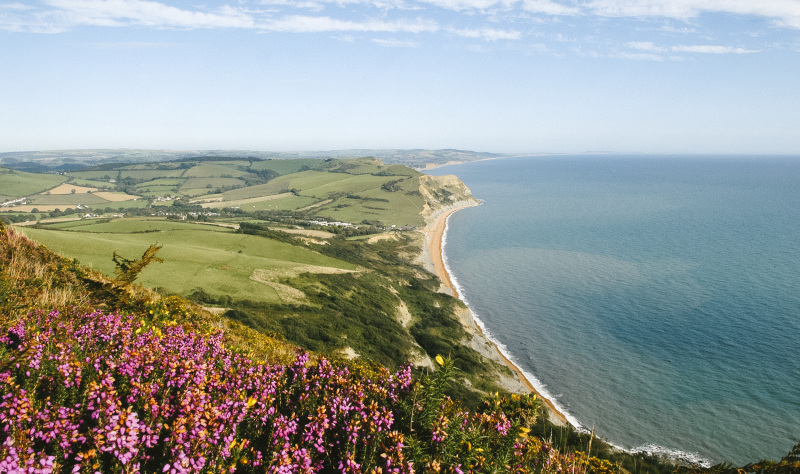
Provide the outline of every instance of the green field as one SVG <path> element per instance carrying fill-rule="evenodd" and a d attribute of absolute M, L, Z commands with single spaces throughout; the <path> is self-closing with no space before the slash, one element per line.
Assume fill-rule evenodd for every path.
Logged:
<path fill-rule="evenodd" d="M 66 177 L 60 175 L 27 173 L 3 168 L 0 168 L 0 197 L 3 201 L 26 196 L 43 192 L 67 181 Z"/>
<path fill-rule="evenodd" d="M 282 193 L 290 188 L 288 186 L 290 179 L 289 177 L 279 177 L 265 184 L 257 185 L 233 190 L 223 193 L 224 199 L 226 201 L 232 201 L 252 198 Z"/>
<path fill-rule="evenodd" d="M 246 212 L 271 210 L 294 211 L 305 208 L 319 202 L 317 198 L 299 196 L 295 196 L 289 193 L 284 193 L 254 198 L 231 201 L 224 201 L 205 204 L 203 206 L 210 209 L 219 208 L 239 208 Z"/>
<path fill-rule="evenodd" d="M 186 171 L 183 176 L 189 178 L 210 178 L 226 176 L 227 177 L 238 177 L 247 174 L 247 172 L 239 170 L 234 166 L 226 166 L 222 164 L 203 164 L 194 167 Z"/>
<path fill-rule="evenodd" d="M 191 190 L 203 188 L 207 188 L 209 190 L 227 186 L 244 186 L 244 182 L 239 179 L 233 178 L 211 177 L 207 178 L 201 177 L 192 177 L 194 178 L 189 178 L 181 185 L 180 189 L 183 193 L 184 190 Z"/>
<path fill-rule="evenodd" d="M 130 218 L 118 219 L 86 219 L 54 223 L 45 225 L 47 229 L 73 230 L 82 232 L 105 233 L 143 233 L 162 232 L 180 230 L 196 230 L 227 232 L 231 230 L 224 227 L 198 223 L 175 221 L 159 218 Z"/>
<path fill-rule="evenodd" d="M 72 178 L 74 179 L 70 179 L 69 183 L 78 186 L 92 187 L 111 190 L 114 188 L 114 185 L 106 180 L 95 180 L 76 178 Z"/>
<path fill-rule="evenodd" d="M 226 296 L 233 299 L 277 303 L 284 301 L 283 288 L 271 280 L 270 275 L 285 277 L 296 269 L 320 267 L 324 269 L 355 270 L 355 265 L 319 254 L 309 249 L 256 236 L 239 234 L 221 227 L 163 221 L 124 220 L 81 226 L 71 223 L 65 224 L 72 232 L 31 228 L 24 228 L 24 233 L 69 258 L 77 258 L 81 263 L 112 275 L 115 267 L 111 258 L 114 251 L 126 258 L 139 258 L 149 245 L 156 243 L 164 245 L 158 254 L 165 262 L 151 264 L 141 273 L 138 282 L 149 287 L 161 287 L 170 292 L 186 296 L 199 287 L 214 296 Z"/>
<path fill-rule="evenodd" d="M 122 201 L 114 202 L 110 201 L 104 204 L 92 206 L 95 211 L 110 209 L 114 211 L 125 209 L 142 209 L 146 208 L 150 205 L 147 199 L 139 199 L 137 200 L 126 201 Z"/>
<path fill-rule="evenodd" d="M 380 222 L 386 225 L 417 226 L 423 224 L 419 213 L 425 204 L 418 192 L 419 182 L 414 171 L 401 166 L 384 167 L 370 163 L 363 164 L 358 161 L 345 172 L 332 172 L 308 170 L 276 178 L 266 184 L 236 189 L 223 193 L 224 202 L 205 205 L 209 207 L 240 207 L 244 210 L 303 210 L 315 216 L 338 221 L 359 223 L 365 220 Z M 283 192 L 290 189 L 299 195 L 296 199 L 282 198 L 280 202 L 276 200 L 265 200 L 257 202 L 242 202 Z M 364 173 L 371 170 L 379 175 Z"/>
<path fill-rule="evenodd" d="M 70 176 L 83 179 L 95 181 L 103 181 L 107 182 L 111 179 L 116 179 L 118 173 L 116 170 L 112 171 L 101 171 L 74 171 L 69 173 Z"/>
<path fill-rule="evenodd" d="M 281 175 L 285 175 L 301 171 L 305 167 L 312 167 L 319 166 L 320 163 L 320 159 L 291 159 L 289 160 L 273 160 L 257 161 L 252 164 L 252 169 L 259 170 L 272 170 Z"/>
<path fill-rule="evenodd" d="M 185 170 L 164 170 L 152 169 L 140 170 L 122 169 L 119 173 L 119 179 L 130 178 L 141 180 L 151 180 L 168 177 L 172 177 L 177 178 L 182 177 Z"/>
<path fill-rule="evenodd" d="M 64 176 L 22 173 L 0 173 L 0 185 L 5 178 L 8 185 L 2 188 L 5 201 L 24 196 L 21 191 L 44 191 L 65 180 L 71 184 L 88 185 L 97 184 L 106 189 L 152 198 L 167 196 L 190 199 L 209 209 L 233 209 L 237 212 L 288 211 L 303 213 L 309 219 L 321 219 L 359 224 L 364 223 L 400 226 L 418 226 L 424 223 L 419 213 L 423 208 L 425 199 L 420 195 L 419 173 L 402 165 L 385 165 L 371 158 L 341 160 L 331 159 L 263 160 L 205 158 L 178 162 L 111 165 L 104 165 L 97 169 L 69 172 Z M 72 195 L 36 195 L 29 198 L 29 205 L 42 207 L 50 212 L 57 206 L 62 210 L 75 207 L 80 204 L 102 209 L 142 208 L 148 205 L 146 200 L 113 203 L 92 194 Z M 152 202 L 163 212 L 176 200 Z M 204 202 L 206 197 L 223 197 L 221 202 Z M 13 185 L 9 177 L 14 175 L 19 184 Z"/>
<path fill-rule="evenodd" d="M 90 193 L 77 193 L 75 194 L 52 194 L 54 195 L 41 194 L 33 196 L 28 200 L 29 204 L 42 206 L 51 205 L 62 205 L 70 207 L 73 207 L 80 204 L 85 205 L 96 205 L 103 206 L 110 201 Z"/>

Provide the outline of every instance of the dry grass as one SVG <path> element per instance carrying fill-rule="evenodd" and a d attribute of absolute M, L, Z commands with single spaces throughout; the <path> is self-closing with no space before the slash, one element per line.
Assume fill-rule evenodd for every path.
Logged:
<path fill-rule="evenodd" d="M 62 184 L 58 186 L 47 191 L 47 193 L 52 194 L 81 194 L 86 193 L 93 192 L 98 190 L 98 188 L 79 186 L 71 184 Z"/>
<path fill-rule="evenodd" d="M 97 196 L 111 202 L 121 202 L 139 199 L 140 196 L 131 195 L 123 193 L 113 192 L 108 192 L 100 191 L 93 194 Z"/>

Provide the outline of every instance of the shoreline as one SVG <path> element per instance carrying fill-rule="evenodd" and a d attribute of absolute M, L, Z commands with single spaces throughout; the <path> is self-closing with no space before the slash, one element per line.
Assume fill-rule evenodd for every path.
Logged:
<path fill-rule="evenodd" d="M 444 260 L 443 243 L 445 236 L 449 217 L 457 211 L 479 205 L 479 201 L 457 203 L 452 207 L 444 209 L 429 217 L 428 222 L 423 232 L 425 236 L 427 255 L 425 255 L 434 268 L 434 272 L 451 295 L 461 300 L 458 291 L 453 283 Z M 528 392 L 536 395 L 543 403 L 547 407 L 548 417 L 551 422 L 558 425 L 570 425 L 579 428 L 566 417 L 562 412 L 558 410 L 553 402 L 542 395 L 525 375 L 522 369 L 517 366 L 503 353 L 498 345 L 489 339 L 481 325 L 475 318 L 473 312 L 468 307 L 469 318 L 476 331 L 493 349 L 497 361 L 505 365 L 515 374 L 522 385 Z"/>

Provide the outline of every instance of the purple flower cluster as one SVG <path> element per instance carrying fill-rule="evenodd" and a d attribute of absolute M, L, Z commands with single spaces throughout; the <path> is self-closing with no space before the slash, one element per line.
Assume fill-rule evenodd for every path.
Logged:
<path fill-rule="evenodd" d="M 410 462 L 402 456 L 403 436 L 393 430 L 395 405 L 412 390 L 411 371 L 407 366 L 394 374 L 382 369 L 369 381 L 321 359 L 314 363 L 302 352 L 290 366 L 259 364 L 226 348 L 222 333 L 200 334 L 184 330 L 183 326 L 155 327 L 141 319 L 113 313 L 68 314 L 53 312 L 31 314 L 0 339 L 0 343 L 9 345 L 12 332 L 20 343 L 12 349 L 0 373 L 0 472 L 237 472 L 318 472 L 324 470 L 343 472 L 414 472 Z"/>
<path fill-rule="evenodd" d="M 561 454 L 529 435 L 518 415 L 506 415 L 531 409 L 531 401 L 517 395 L 508 400 L 494 395 L 483 410 L 470 413 L 442 394 L 454 366 L 450 358 L 437 358 L 440 369 L 415 384 L 409 366 L 395 373 L 353 363 L 344 367 L 300 351 L 289 365 L 260 363 L 229 349 L 221 332 L 204 333 L 171 323 L 159 324 L 141 317 L 116 314 L 57 312 L 32 312 L 0 336 L 0 473 L 40 473 L 155 472 L 164 473 L 223 472 L 408 474 L 418 472 L 476 473 L 483 472 L 551 473 L 587 471 L 579 459 Z"/>

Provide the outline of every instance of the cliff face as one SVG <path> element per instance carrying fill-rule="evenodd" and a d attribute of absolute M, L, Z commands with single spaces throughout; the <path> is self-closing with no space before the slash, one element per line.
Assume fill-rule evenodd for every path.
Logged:
<path fill-rule="evenodd" d="M 468 204 L 476 204 L 480 201 L 474 198 L 470 190 L 456 175 L 437 176 L 423 175 L 419 177 L 420 182 L 420 186 L 419 190 L 425 200 L 424 208 L 420 213 L 426 221 L 429 221 L 442 211 L 458 206 L 462 206 Z"/>

